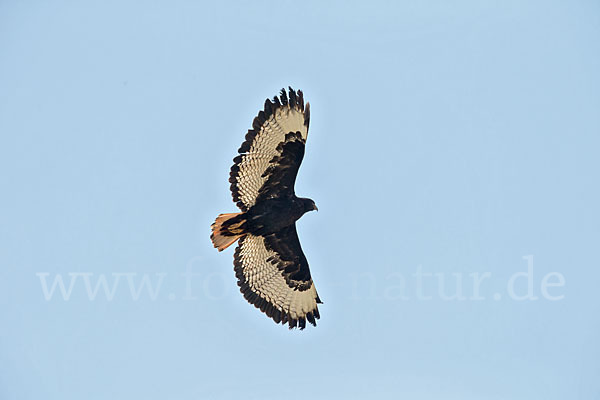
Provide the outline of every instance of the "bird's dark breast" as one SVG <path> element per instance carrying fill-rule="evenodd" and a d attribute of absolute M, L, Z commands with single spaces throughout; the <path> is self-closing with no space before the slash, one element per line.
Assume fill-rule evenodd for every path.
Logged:
<path fill-rule="evenodd" d="M 291 225 L 301 217 L 304 212 L 303 208 L 293 198 L 275 198 L 261 201 L 250 208 L 246 214 L 247 226 L 246 228 L 249 233 L 259 236 L 263 236 L 277 232 L 286 227 Z"/>

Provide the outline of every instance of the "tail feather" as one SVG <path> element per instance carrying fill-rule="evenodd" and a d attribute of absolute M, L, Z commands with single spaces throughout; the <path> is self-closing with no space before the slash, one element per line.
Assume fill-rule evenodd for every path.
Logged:
<path fill-rule="evenodd" d="M 212 232 L 210 237 L 214 247 L 221 251 L 227 248 L 245 235 L 243 225 L 246 221 L 242 218 L 236 218 L 243 213 L 225 213 L 219 215 L 211 227 Z"/>

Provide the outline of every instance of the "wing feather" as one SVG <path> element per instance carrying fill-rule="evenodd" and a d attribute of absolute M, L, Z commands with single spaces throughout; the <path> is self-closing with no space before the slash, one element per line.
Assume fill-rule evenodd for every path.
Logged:
<path fill-rule="evenodd" d="M 306 258 L 302 251 L 295 227 L 294 225 L 266 237 L 248 234 L 240 240 L 234 255 L 234 268 L 240 289 L 245 298 L 270 317 L 277 323 L 289 324 L 290 329 L 297 326 L 302 330 L 306 325 L 306 319 L 314 326 L 319 316 L 317 303 L 321 303 L 312 280 Z"/>
<path fill-rule="evenodd" d="M 304 105 L 303 93 L 299 90 L 295 92 L 290 86 L 288 95 L 283 88 L 280 96 L 273 99 L 265 101 L 264 110 L 259 112 L 238 151 L 239 155 L 234 158 L 234 164 L 231 169 L 230 176 L 231 189 L 233 200 L 242 211 L 246 211 L 255 204 L 261 193 L 261 189 L 266 183 L 270 190 L 263 190 L 264 196 L 273 194 L 276 183 L 285 183 L 278 186 L 283 190 L 292 190 L 298 169 L 304 154 L 304 144 L 307 138 L 310 118 L 309 104 Z M 269 184 L 269 180 L 274 174 L 277 178 L 277 182 Z M 278 165 L 284 165 L 284 169 L 279 169 Z"/>

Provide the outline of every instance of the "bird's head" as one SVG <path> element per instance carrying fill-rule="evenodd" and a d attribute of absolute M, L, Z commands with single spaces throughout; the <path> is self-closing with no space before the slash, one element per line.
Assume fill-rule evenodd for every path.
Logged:
<path fill-rule="evenodd" d="M 300 199 L 302 200 L 304 207 L 304 212 L 307 212 L 315 210 L 318 211 L 318 209 L 315 203 L 312 199 L 304 198 Z"/>

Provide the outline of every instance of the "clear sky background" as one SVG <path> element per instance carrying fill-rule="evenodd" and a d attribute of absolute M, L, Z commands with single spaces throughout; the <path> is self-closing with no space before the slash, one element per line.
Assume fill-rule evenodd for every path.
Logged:
<path fill-rule="evenodd" d="M 600 399 L 600 261 L 600 188 L 600 4 L 596 1 L 520 1 L 270 2 L 0 1 L 0 399 L 334 399 Z M 231 161 L 264 100 L 289 85 L 303 90 L 312 107 L 311 129 L 295 192 L 315 200 L 321 211 L 304 215 L 297 227 L 321 299 L 321 321 L 301 332 L 278 326 L 245 301 L 237 289 L 230 250 L 219 254 L 209 242 L 209 227 L 218 213 L 235 211 L 227 181 Z M 113 291 L 93 290 L 103 278 Z M 64 297 L 57 279 L 65 284 Z"/>

